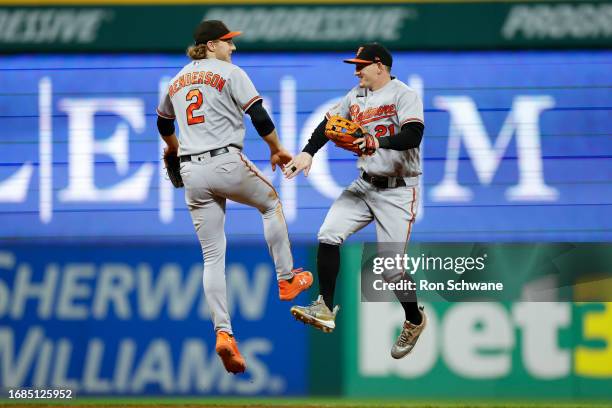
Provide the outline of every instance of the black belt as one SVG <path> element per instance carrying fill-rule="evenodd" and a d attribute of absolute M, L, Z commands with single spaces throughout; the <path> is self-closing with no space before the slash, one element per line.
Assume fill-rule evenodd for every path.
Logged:
<path fill-rule="evenodd" d="M 222 154 L 229 153 L 230 150 L 226 147 L 221 147 L 223 148 L 220 148 L 204 152 L 193 156 L 200 156 L 206 153 L 209 153 L 211 158 Z M 180 160 L 181 162 L 185 162 L 192 161 L 192 156 L 190 155 L 188 156 L 180 156 Z"/>
<path fill-rule="evenodd" d="M 406 186 L 404 179 L 400 177 L 373 176 L 363 172 L 361 178 L 374 186 L 378 188 L 389 188 L 402 187 Z"/>

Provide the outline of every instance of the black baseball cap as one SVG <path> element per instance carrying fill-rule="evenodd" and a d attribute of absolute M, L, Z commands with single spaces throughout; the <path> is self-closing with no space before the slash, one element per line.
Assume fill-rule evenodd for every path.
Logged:
<path fill-rule="evenodd" d="M 226 40 L 240 35 L 243 32 L 237 31 L 230 31 L 222 21 L 218 20 L 207 20 L 201 22 L 196 28 L 193 35 L 196 44 L 205 44 L 209 41 L 220 40 Z"/>
<path fill-rule="evenodd" d="M 390 67 L 392 66 L 392 57 L 389 51 L 385 47 L 378 43 L 367 43 L 360 47 L 357 52 L 355 58 L 349 59 L 344 60 L 345 63 L 356 64 L 370 64 L 380 62 L 384 65 Z"/>

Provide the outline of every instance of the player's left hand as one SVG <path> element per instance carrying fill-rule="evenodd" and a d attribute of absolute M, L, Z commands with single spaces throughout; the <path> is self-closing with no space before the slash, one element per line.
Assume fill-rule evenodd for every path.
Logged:
<path fill-rule="evenodd" d="M 271 152 L 270 163 L 273 171 L 275 171 L 277 165 L 283 170 L 285 164 L 289 163 L 292 159 L 292 155 L 288 151 L 284 149 L 280 149 L 274 152 Z"/>
<path fill-rule="evenodd" d="M 352 144 L 358 145 L 359 149 L 363 152 L 363 154 L 368 156 L 373 155 L 375 151 L 379 148 L 379 142 L 377 138 L 368 134 L 364 137 L 358 138 Z"/>

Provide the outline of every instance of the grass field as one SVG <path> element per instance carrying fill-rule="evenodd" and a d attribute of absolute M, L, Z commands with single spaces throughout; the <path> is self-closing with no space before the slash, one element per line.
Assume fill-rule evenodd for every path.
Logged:
<path fill-rule="evenodd" d="M 277 407 L 308 408 L 398 408 L 402 407 L 413 408 L 549 408 L 612 408 L 612 401 L 594 401 L 576 402 L 554 401 L 458 401 L 454 402 L 448 401 L 420 401 L 360 399 L 298 398 L 294 399 L 282 398 L 275 399 L 215 398 L 190 398 L 182 399 L 161 397 L 157 399 L 151 398 L 142 399 L 138 398 L 130 399 L 110 399 L 80 398 L 75 400 L 35 401 L 18 401 L 0 400 L 0 407 L 23 407 L 30 406 L 37 407 L 80 406 L 96 408 L 118 408 L 127 407 L 140 408 L 159 407 L 168 408 L 172 407 L 185 408 L 208 407 L 217 408 L 234 407 Z"/>

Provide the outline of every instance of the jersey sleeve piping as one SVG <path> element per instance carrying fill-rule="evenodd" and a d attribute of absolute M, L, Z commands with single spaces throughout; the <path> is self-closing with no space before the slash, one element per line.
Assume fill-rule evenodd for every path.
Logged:
<path fill-rule="evenodd" d="M 245 105 L 242 106 L 242 110 L 246 112 L 254 103 L 262 99 L 262 97 L 258 95 L 249 100 Z"/>
<path fill-rule="evenodd" d="M 173 115 L 167 114 L 162 112 L 158 109 L 156 109 L 157 113 L 157 115 L 163 118 L 168 119 L 175 119 L 175 116 Z"/>
<path fill-rule="evenodd" d="M 400 127 L 404 125 L 405 124 L 413 122 L 417 122 L 423 124 L 424 124 L 423 120 L 419 118 L 413 117 L 412 118 L 408 118 L 404 120 L 400 123 Z"/>

